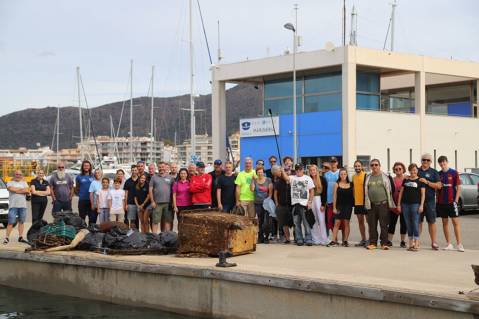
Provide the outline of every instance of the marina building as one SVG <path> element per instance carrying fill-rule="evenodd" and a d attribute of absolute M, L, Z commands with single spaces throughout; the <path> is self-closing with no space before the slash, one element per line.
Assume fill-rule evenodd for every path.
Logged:
<path fill-rule="evenodd" d="M 342 165 L 351 167 L 357 158 L 367 165 L 372 158 L 380 159 L 384 170 L 390 171 L 395 160 L 406 163 L 419 162 L 421 153 L 431 153 L 435 159 L 441 155 L 447 155 L 452 166 L 460 170 L 478 167 L 479 133 L 479 120 L 477 116 L 477 91 L 479 75 L 479 63 L 437 58 L 349 46 L 296 53 L 297 141 L 298 158 L 305 164 L 322 162 L 332 156 L 337 156 Z M 241 120 L 239 124 L 241 151 L 241 158 L 250 157 L 267 160 L 268 156 L 278 154 L 274 135 L 276 131 L 281 156 L 293 155 L 293 58 L 292 53 L 280 56 L 212 66 L 213 157 L 226 158 L 225 141 L 226 137 L 225 88 L 226 83 L 249 83 L 263 89 L 263 115 L 257 118 Z"/>

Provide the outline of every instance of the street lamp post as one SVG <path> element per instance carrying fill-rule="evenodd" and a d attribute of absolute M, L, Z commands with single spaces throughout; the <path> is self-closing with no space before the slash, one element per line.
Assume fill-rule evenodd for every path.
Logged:
<path fill-rule="evenodd" d="M 297 42 L 297 30 L 295 26 L 291 23 L 285 23 L 284 28 L 293 32 L 293 149 L 293 153 L 294 163 L 298 163 L 297 135 L 297 99 L 296 76 L 296 64 Z M 296 20 L 295 24 L 297 25 L 297 5 L 295 5 L 296 15 Z"/>

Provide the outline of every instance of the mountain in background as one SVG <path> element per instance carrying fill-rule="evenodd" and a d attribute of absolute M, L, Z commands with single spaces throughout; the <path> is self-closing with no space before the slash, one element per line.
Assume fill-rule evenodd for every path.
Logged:
<path fill-rule="evenodd" d="M 17 148 L 21 147 L 36 148 L 38 142 L 42 146 L 51 146 L 53 138 L 57 114 L 57 107 L 47 107 L 39 109 L 32 108 L 11 113 L 0 117 L 0 148 Z M 173 142 L 176 134 L 176 142 L 180 143 L 190 136 L 190 113 L 180 108 L 189 108 L 189 94 L 175 97 L 155 98 L 154 120 L 155 124 L 155 137 L 160 140 Z M 262 113 L 262 91 L 250 85 L 238 85 L 226 91 L 226 101 L 227 133 L 231 134 L 239 130 L 239 118 L 255 117 Z M 117 131 L 123 104 L 124 108 L 119 136 L 128 136 L 130 112 L 129 100 L 107 104 L 90 109 L 91 119 L 91 127 L 97 136 L 102 135 L 111 136 L 110 115 Z M 74 148 L 79 141 L 79 113 L 77 107 L 61 107 L 60 112 L 60 131 L 59 148 Z M 133 132 L 135 136 L 148 136 L 150 128 L 151 97 L 141 97 L 133 99 Z M 211 134 L 211 94 L 195 98 L 195 110 L 204 109 L 205 111 L 196 113 L 196 134 Z M 86 123 L 87 111 L 83 112 L 84 123 Z"/>

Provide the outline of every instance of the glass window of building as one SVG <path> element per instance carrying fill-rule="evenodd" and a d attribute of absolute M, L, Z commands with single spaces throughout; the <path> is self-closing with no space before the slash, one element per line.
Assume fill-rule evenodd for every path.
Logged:
<path fill-rule="evenodd" d="M 340 93 L 339 94 L 317 95 L 305 96 L 305 101 L 304 112 L 312 112 L 331 111 L 340 109 L 342 104 L 342 97 Z"/>
<path fill-rule="evenodd" d="M 474 116 L 472 103 L 473 95 L 473 88 L 471 83 L 465 83 L 465 84 L 442 86 L 427 87 L 426 92 L 427 100 L 426 113 L 430 114 L 454 116 L 470 117 Z"/>
<path fill-rule="evenodd" d="M 395 91 L 381 91 L 381 111 L 391 112 L 410 113 L 415 113 L 415 98 L 414 89 L 405 89 L 407 90 Z"/>
<path fill-rule="evenodd" d="M 293 114 L 293 98 L 269 99 L 265 99 L 264 104 L 264 115 L 268 115 L 270 108 L 273 115 L 286 114 Z M 297 100 L 297 104 L 296 113 L 302 113 L 302 98 L 298 97 Z"/>
<path fill-rule="evenodd" d="M 380 79 L 378 73 L 364 72 L 357 71 L 356 80 L 356 108 L 364 110 L 373 110 L 380 111 Z"/>
<path fill-rule="evenodd" d="M 305 78 L 305 94 L 313 94 L 328 93 L 332 93 L 341 92 L 342 88 L 342 78 L 341 73 L 328 73 L 314 76 L 310 76 Z"/>

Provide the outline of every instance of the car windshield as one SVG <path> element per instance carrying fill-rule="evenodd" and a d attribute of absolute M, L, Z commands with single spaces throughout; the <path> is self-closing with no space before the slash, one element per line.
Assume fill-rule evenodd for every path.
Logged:
<path fill-rule="evenodd" d="M 6 189 L 6 186 L 2 179 L 0 179 L 0 189 Z"/>

